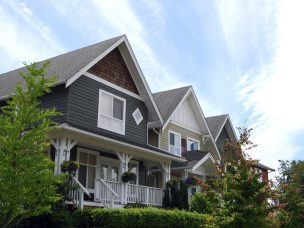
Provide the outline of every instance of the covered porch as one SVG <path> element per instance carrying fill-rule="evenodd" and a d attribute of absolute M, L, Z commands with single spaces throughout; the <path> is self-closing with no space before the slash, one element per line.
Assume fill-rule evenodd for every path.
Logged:
<path fill-rule="evenodd" d="M 52 144 L 51 156 L 56 163 L 55 174 L 61 174 L 60 165 L 64 160 L 73 160 L 79 162 L 80 166 L 73 178 L 73 182 L 79 186 L 79 189 L 71 193 L 74 202 L 80 209 L 86 206 L 109 207 L 122 207 L 128 203 L 140 203 L 158 207 L 162 205 L 164 184 L 170 179 L 170 167 L 172 156 L 164 153 L 122 142 L 71 127 L 67 125 L 56 131 L 50 133 Z M 136 180 L 125 183 L 121 181 L 121 175 L 128 171 L 136 174 Z M 158 170 L 156 173 L 150 170 Z"/>

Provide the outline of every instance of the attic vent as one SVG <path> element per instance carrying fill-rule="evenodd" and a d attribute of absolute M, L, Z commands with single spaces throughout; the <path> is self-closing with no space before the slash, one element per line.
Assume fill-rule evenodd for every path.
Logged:
<path fill-rule="evenodd" d="M 143 117 L 139 109 L 137 108 L 133 113 L 132 115 L 137 125 L 139 125 L 143 119 Z"/>

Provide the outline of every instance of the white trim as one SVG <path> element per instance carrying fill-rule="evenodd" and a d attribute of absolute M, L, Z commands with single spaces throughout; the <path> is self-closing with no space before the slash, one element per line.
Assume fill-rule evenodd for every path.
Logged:
<path fill-rule="evenodd" d="M 86 131 L 72 127 L 66 124 L 63 124 L 59 125 L 59 128 L 72 131 L 73 132 L 80 133 L 89 136 L 115 143 L 125 146 L 126 146 L 143 151 L 148 152 L 154 155 L 168 159 L 180 162 L 185 162 L 187 161 L 183 158 L 180 158 L 176 156 L 172 155 L 163 154 L 163 153 L 151 150 L 134 145 L 124 142 L 103 136 Z"/>
<path fill-rule="evenodd" d="M 190 140 L 198 143 L 198 150 L 200 150 L 200 146 L 201 142 L 199 140 L 189 137 L 187 137 L 187 151 L 190 151 L 188 147 L 188 140 Z"/>
<path fill-rule="evenodd" d="M 181 157 L 182 151 L 181 144 L 181 140 L 182 138 L 180 133 L 175 132 L 171 130 L 168 130 L 168 153 L 169 153 L 173 154 L 170 152 L 170 145 L 171 147 L 170 142 L 170 133 L 177 135 L 180 137 L 179 146 L 179 150 L 180 148 L 179 155 L 177 156 Z M 175 147 L 177 147 L 176 145 Z"/>
<path fill-rule="evenodd" d="M 136 109 L 132 114 L 133 117 L 137 125 L 137 126 L 142 122 L 143 118 L 143 117 L 139 109 L 140 108 L 136 108 Z M 140 119 L 137 119 L 136 116 L 136 112 L 138 112 L 140 116 Z"/>
<path fill-rule="evenodd" d="M 216 161 L 215 160 L 211 154 L 210 152 L 207 154 L 199 161 L 192 167 L 192 171 L 196 170 L 199 166 L 200 166 L 206 161 L 210 158 L 213 163 L 215 164 Z"/>
<path fill-rule="evenodd" d="M 228 116 L 226 116 L 225 120 L 224 120 L 222 125 L 216 137 L 214 138 L 215 142 L 216 142 L 225 125 L 227 120 Z"/>
<path fill-rule="evenodd" d="M 188 96 L 191 90 L 190 91 L 190 87 L 188 90 L 177 106 L 176 106 L 174 110 L 170 115 L 168 119 L 164 124 L 162 128 L 163 129 L 165 129 L 169 123 L 171 119 L 174 112 L 180 107 L 183 102 Z"/>
<path fill-rule="evenodd" d="M 142 101 L 144 101 L 144 99 L 140 96 L 132 92 L 121 87 L 114 84 L 99 77 L 91 73 L 87 72 L 86 71 L 83 75 L 93 80 L 97 81 L 110 87 L 126 94 Z"/>
<path fill-rule="evenodd" d="M 70 86 L 74 81 L 75 81 L 88 70 L 103 58 L 113 50 L 125 40 L 124 36 L 119 39 L 107 49 L 100 54 L 95 59 L 85 66 L 79 71 L 74 75 L 66 81 L 66 87 Z"/>
<path fill-rule="evenodd" d="M 141 69 L 138 63 L 134 53 L 128 40 L 126 36 L 124 35 L 123 37 L 126 45 L 134 63 L 137 70 L 144 85 L 150 99 L 156 111 L 160 121 L 161 121 L 161 124 L 163 124 L 163 119 L 161 114 L 159 110 L 157 105 L 156 104 L 149 87 Z"/>
<path fill-rule="evenodd" d="M 202 133 L 193 129 L 189 128 L 189 127 L 175 121 L 171 121 L 172 124 L 176 125 L 185 129 L 193 132 L 197 134 L 202 135 Z"/>
<path fill-rule="evenodd" d="M 110 131 L 120 134 L 125 135 L 126 113 L 126 99 L 122 98 L 118 96 L 108 92 L 101 89 L 99 89 L 99 93 L 98 108 L 98 114 L 97 127 Z M 101 103 L 101 99 L 102 93 L 105 93 L 112 97 L 117 99 L 123 101 L 123 120 L 119 120 L 123 122 L 123 129 L 122 131 L 114 130 L 116 129 L 107 128 L 103 126 L 101 126 L 101 115 L 102 115 L 106 116 L 107 115 L 101 114 L 101 107 L 102 107 Z M 117 119 L 112 116 L 108 116 L 109 117 L 113 119 Z M 113 110 L 113 99 L 112 101 L 112 112 Z"/>

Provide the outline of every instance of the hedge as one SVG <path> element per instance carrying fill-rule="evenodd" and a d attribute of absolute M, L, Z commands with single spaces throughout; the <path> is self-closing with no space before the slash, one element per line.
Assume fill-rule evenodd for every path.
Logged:
<path fill-rule="evenodd" d="M 132 227 L 159 228 L 164 227 L 168 228 L 183 227 L 205 227 L 209 225 L 212 221 L 212 217 L 205 215 L 197 213 L 189 212 L 178 210 L 169 210 L 153 208 L 132 208 L 128 209 L 90 209 L 86 210 L 78 211 L 73 214 L 73 222 L 75 227 Z"/>

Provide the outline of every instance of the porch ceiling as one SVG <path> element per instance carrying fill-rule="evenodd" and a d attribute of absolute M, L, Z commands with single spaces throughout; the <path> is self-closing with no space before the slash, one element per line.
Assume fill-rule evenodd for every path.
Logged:
<path fill-rule="evenodd" d="M 185 159 L 165 154 L 155 151 L 144 148 L 134 145 L 123 142 L 103 136 L 72 127 L 66 124 L 61 124 L 60 129 L 50 132 L 49 134 L 51 138 L 64 137 L 68 137 L 74 140 L 77 140 L 78 144 L 85 146 L 92 149 L 101 150 L 101 149 L 107 152 L 121 152 L 131 154 L 135 158 L 146 160 L 158 161 L 159 162 L 171 163 L 171 161 L 175 161 L 184 162 Z"/>

